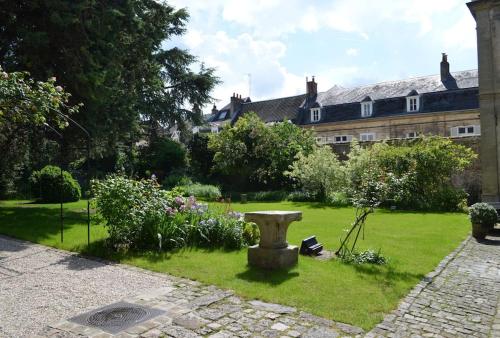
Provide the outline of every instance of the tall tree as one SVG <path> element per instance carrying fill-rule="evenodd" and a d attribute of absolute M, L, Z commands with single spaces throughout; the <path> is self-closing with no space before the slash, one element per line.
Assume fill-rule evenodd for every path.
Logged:
<path fill-rule="evenodd" d="M 96 154 L 112 155 L 120 144 L 129 145 L 138 140 L 140 125 L 149 124 L 154 132 L 158 126 L 170 127 L 176 124 L 183 129 L 187 120 L 197 120 L 201 118 L 201 107 L 211 101 L 210 92 L 217 82 L 212 69 L 196 63 L 196 58 L 187 51 L 176 48 L 165 49 L 166 42 L 173 37 L 184 33 L 188 15 L 185 9 L 177 10 L 163 2 L 152 0 L 116 0 L 112 1 L 96 0 L 0 0 L 0 63 L 8 71 L 27 70 L 36 79 L 42 80 L 54 76 L 72 96 L 71 103 L 84 103 L 75 119 L 91 131 Z M 65 138 L 76 143 L 80 134 L 69 126 Z"/>

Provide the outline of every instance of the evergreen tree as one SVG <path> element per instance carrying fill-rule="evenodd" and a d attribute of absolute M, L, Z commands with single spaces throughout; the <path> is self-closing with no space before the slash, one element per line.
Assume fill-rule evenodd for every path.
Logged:
<path fill-rule="evenodd" d="M 28 71 L 37 81 L 55 77 L 66 91 L 72 93 L 70 104 L 84 103 L 74 118 L 91 132 L 94 142 L 94 154 L 112 157 L 119 145 L 129 146 L 141 138 L 140 126 L 149 125 L 150 136 L 154 136 L 159 126 L 167 128 L 177 124 L 182 130 L 188 120 L 198 121 L 201 117 L 201 107 L 211 101 L 210 92 L 217 82 L 212 69 L 196 64 L 196 58 L 187 51 L 176 48 L 165 49 L 166 42 L 173 37 L 183 34 L 188 16 L 186 9 L 177 10 L 163 2 L 152 0 L 131 0 L 111 1 L 89 0 L 0 0 L 0 64 L 8 71 Z M 70 125 L 65 131 L 65 138 L 69 144 L 79 144 L 82 135 Z"/>

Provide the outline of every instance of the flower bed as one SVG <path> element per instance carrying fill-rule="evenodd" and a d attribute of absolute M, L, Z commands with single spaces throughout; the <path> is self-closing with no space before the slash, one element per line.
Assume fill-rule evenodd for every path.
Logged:
<path fill-rule="evenodd" d="M 182 197 L 176 189 L 169 191 L 162 190 L 154 179 L 137 181 L 120 176 L 111 176 L 101 181 L 94 181 L 92 187 L 94 195 L 93 203 L 97 211 L 97 220 L 104 223 L 109 233 L 108 241 L 113 248 L 152 249 L 168 250 L 188 246 L 215 247 L 223 247 L 227 249 L 237 249 L 256 243 L 258 239 L 258 232 L 255 225 L 243 221 L 240 215 L 222 213 L 209 209 L 208 205 L 200 203 L 193 197 Z"/>

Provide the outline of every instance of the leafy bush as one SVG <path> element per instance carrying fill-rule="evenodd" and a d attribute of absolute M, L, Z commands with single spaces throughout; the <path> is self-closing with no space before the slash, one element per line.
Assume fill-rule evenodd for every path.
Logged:
<path fill-rule="evenodd" d="M 288 194 L 287 199 L 288 201 L 299 202 L 317 202 L 318 200 L 316 196 L 317 195 L 312 195 L 311 193 L 304 191 L 295 191 Z"/>
<path fill-rule="evenodd" d="M 361 252 L 350 252 L 342 256 L 342 261 L 346 263 L 353 264 L 367 264 L 384 265 L 388 263 L 388 259 L 381 254 L 380 250 L 376 252 L 372 250 L 368 250 Z"/>
<path fill-rule="evenodd" d="M 139 167 L 142 175 L 149 177 L 154 174 L 161 180 L 176 170 L 183 169 L 186 165 L 186 151 L 181 144 L 168 138 L 157 138 L 156 140 L 141 150 L 140 155 Z"/>
<path fill-rule="evenodd" d="M 41 201 L 45 203 L 53 203 L 60 202 L 62 197 L 63 202 L 71 202 L 78 201 L 81 197 L 81 188 L 77 181 L 73 178 L 69 172 L 63 170 L 62 185 L 61 189 L 61 172 L 59 167 L 48 165 L 38 171 L 33 172 L 31 178 L 32 190 Z"/>
<path fill-rule="evenodd" d="M 476 203 L 469 208 L 469 217 L 472 223 L 479 224 L 483 225 L 483 226 L 492 228 L 496 224 L 498 220 L 498 215 L 494 207 L 487 203 Z"/>
<path fill-rule="evenodd" d="M 162 188 L 167 189 L 171 189 L 177 186 L 180 186 L 189 185 L 193 183 L 191 179 L 189 177 L 182 173 L 176 172 L 174 172 L 166 176 L 162 182 Z"/>
<path fill-rule="evenodd" d="M 345 185 L 346 179 L 344 167 L 337 157 L 329 147 L 316 147 L 313 152 L 308 155 L 300 153 L 297 155 L 296 160 L 290 167 L 290 171 L 284 173 L 290 177 L 306 192 L 320 200 L 325 201 L 330 194 L 341 191 Z"/>
<path fill-rule="evenodd" d="M 344 192 L 335 192 L 330 194 L 327 198 L 327 203 L 333 206 L 340 207 L 344 207 L 352 205 L 351 201 L 348 197 Z"/>
<path fill-rule="evenodd" d="M 373 171 L 386 186 L 384 201 L 391 201 L 391 204 L 403 209 L 456 211 L 461 209 L 467 196 L 464 191 L 453 186 L 451 180 L 452 176 L 461 172 L 470 165 L 476 156 L 470 148 L 456 144 L 448 139 L 436 137 L 425 137 L 397 145 L 391 145 L 384 143 L 378 143 L 370 147 L 363 148 L 356 142 L 351 143 L 351 152 L 346 165 L 346 169 L 349 185 L 348 194 L 352 197 L 352 192 L 357 190 L 360 184 L 364 173 L 369 170 Z"/>
<path fill-rule="evenodd" d="M 287 192 L 283 191 L 262 191 L 260 192 L 252 192 L 247 194 L 248 198 L 248 200 L 253 201 L 261 201 L 270 202 L 272 201 L 277 202 L 282 201 L 286 199 L 288 195 Z"/>
<path fill-rule="evenodd" d="M 111 176 L 104 180 L 93 182 L 93 191 L 95 195 L 94 204 L 100 221 L 104 221 L 109 233 L 109 243 L 116 248 L 121 247 L 141 249 L 156 249 L 161 248 L 167 250 L 193 245 L 238 249 L 246 245 L 254 244 L 254 237 L 245 237 L 244 232 L 248 224 L 239 218 L 213 212 L 209 210 L 207 205 L 198 203 L 194 197 L 185 198 L 179 195 L 181 189 L 174 189 L 170 191 L 161 190 L 155 180 L 146 180 L 136 181 L 118 176 Z"/>
<path fill-rule="evenodd" d="M 313 149 L 315 142 L 310 130 L 303 129 L 291 123 L 285 122 L 278 123 L 272 126 L 268 126 L 254 113 L 247 113 L 237 121 L 234 126 L 227 126 L 218 134 L 210 134 L 208 148 L 214 154 L 213 161 L 213 169 L 215 173 L 223 175 L 225 187 L 231 190 L 247 191 L 261 189 L 282 189 L 290 186 L 290 178 L 283 174 L 293 162 L 297 153 L 309 154 Z"/>
<path fill-rule="evenodd" d="M 219 187 L 212 185 L 206 185 L 198 183 L 189 184 L 177 187 L 182 191 L 184 196 L 193 196 L 202 199 L 212 201 L 219 199 L 222 195 Z"/>

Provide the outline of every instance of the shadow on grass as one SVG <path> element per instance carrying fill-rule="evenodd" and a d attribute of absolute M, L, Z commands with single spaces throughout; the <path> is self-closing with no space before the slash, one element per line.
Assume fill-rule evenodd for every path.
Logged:
<path fill-rule="evenodd" d="M 2 207 L 0 210 L 0 233 L 11 236 L 30 241 L 35 242 L 50 238 L 56 235 L 60 232 L 60 213 L 59 209 L 54 209 L 39 207 L 30 207 L 26 208 L 12 207 Z M 64 230 L 68 229 L 72 227 L 86 222 L 86 213 L 70 210 L 64 210 Z"/>
<path fill-rule="evenodd" d="M 401 281 L 408 282 L 412 282 L 421 280 L 426 276 L 421 273 L 401 272 L 397 271 L 390 265 L 381 266 L 366 264 L 348 264 L 354 267 L 357 272 L 365 275 L 373 277 L 381 281 L 390 286 L 394 285 L 397 282 Z"/>
<path fill-rule="evenodd" d="M 299 276 L 299 273 L 295 271 L 283 270 L 277 270 L 273 271 L 255 268 L 248 266 L 246 271 L 236 274 L 236 278 L 252 282 L 270 285 L 275 286 L 279 285 L 291 279 Z"/>

